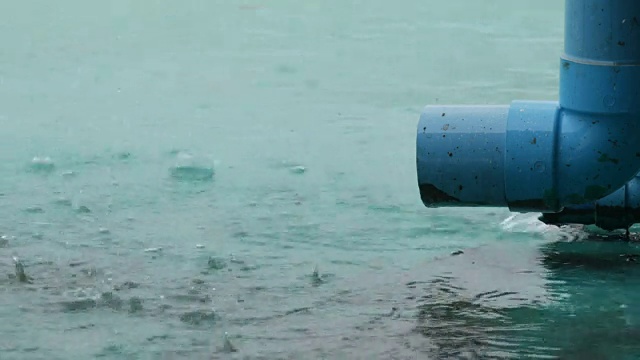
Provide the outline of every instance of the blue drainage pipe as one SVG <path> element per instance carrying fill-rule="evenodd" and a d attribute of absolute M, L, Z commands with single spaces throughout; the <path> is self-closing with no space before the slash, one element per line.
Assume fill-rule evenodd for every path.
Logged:
<path fill-rule="evenodd" d="M 419 120 L 417 135 L 417 167 L 418 181 L 422 202 L 428 207 L 459 206 L 507 206 L 511 211 L 557 213 L 567 207 L 592 204 L 610 195 L 634 178 L 640 169 L 640 40 L 640 0 L 566 0 L 564 52 L 560 60 L 559 101 L 514 101 L 508 106 L 426 106 Z"/>

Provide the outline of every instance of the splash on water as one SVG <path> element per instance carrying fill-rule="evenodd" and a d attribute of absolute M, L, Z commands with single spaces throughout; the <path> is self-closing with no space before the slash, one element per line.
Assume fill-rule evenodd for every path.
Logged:
<path fill-rule="evenodd" d="M 501 227 L 504 231 L 513 232 L 530 232 L 543 233 L 551 231 L 551 227 L 545 224 L 538 220 L 538 215 L 529 213 L 523 214 L 518 213 L 510 216 L 501 222 Z"/>
<path fill-rule="evenodd" d="M 583 226 L 560 226 L 548 225 L 538 220 L 539 214 L 535 213 L 518 213 L 509 216 L 500 223 L 500 227 L 502 231 L 513 234 L 518 234 L 537 235 L 550 240 L 556 240 L 560 239 L 569 240 L 583 240 L 589 237 L 589 234 Z"/>

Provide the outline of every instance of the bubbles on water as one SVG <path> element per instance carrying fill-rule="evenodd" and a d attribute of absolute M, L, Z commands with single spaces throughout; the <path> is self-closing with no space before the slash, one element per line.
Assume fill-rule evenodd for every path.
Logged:
<path fill-rule="evenodd" d="M 55 205 L 67 207 L 72 207 L 73 205 L 72 200 L 64 197 L 62 197 L 55 199 L 53 202 Z"/>
<path fill-rule="evenodd" d="M 174 165 L 169 168 L 171 177 L 178 180 L 195 181 L 209 181 L 213 179 L 215 173 L 214 162 L 202 157 L 183 152 L 179 152 L 175 154 L 176 159 Z"/>
<path fill-rule="evenodd" d="M 72 178 L 76 177 L 78 173 L 74 171 L 71 170 L 67 171 L 66 171 L 60 174 L 64 178 Z"/>
<path fill-rule="evenodd" d="M 74 212 L 78 214 L 88 214 L 92 212 L 90 208 L 86 205 L 82 205 L 78 200 L 74 200 L 68 197 L 64 196 L 59 196 L 50 202 L 57 207 L 70 208 Z"/>
<path fill-rule="evenodd" d="M 170 171 L 173 178 L 181 180 L 194 180 L 198 181 L 207 180 L 212 180 L 213 178 L 214 172 L 213 168 L 204 167 L 191 165 L 179 165 L 172 167 Z"/>
<path fill-rule="evenodd" d="M 76 207 L 75 206 L 74 211 L 77 213 L 84 214 L 91 213 L 91 211 L 88 207 L 83 205 L 80 205 Z"/>
<path fill-rule="evenodd" d="M 129 152 L 125 151 L 121 152 L 119 152 L 113 156 L 115 157 L 113 158 L 120 160 L 129 160 L 132 156 L 133 155 Z"/>
<path fill-rule="evenodd" d="M 47 156 L 44 157 L 36 156 L 32 158 L 30 165 L 30 170 L 36 172 L 52 172 L 55 168 L 55 164 L 51 158 Z"/>
<path fill-rule="evenodd" d="M 298 162 L 287 160 L 283 160 L 281 161 L 277 161 L 270 164 L 269 166 L 274 169 L 282 169 L 286 170 L 290 173 L 296 175 L 301 175 L 307 172 L 308 168 L 302 164 Z"/>
<path fill-rule="evenodd" d="M 26 207 L 28 208 L 24 209 L 25 212 L 33 214 L 37 214 L 44 213 L 45 211 L 42 207 L 36 206 L 32 206 L 30 207 Z"/>
<path fill-rule="evenodd" d="M 305 167 L 301 165 L 296 165 L 298 166 L 293 166 L 289 168 L 289 171 L 294 174 L 303 174 L 307 171 L 306 167 Z"/>

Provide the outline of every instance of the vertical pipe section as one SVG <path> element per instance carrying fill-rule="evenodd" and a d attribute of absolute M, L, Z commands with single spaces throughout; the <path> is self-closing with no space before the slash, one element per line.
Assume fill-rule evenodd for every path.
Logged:
<path fill-rule="evenodd" d="M 605 175 L 626 178 L 640 154 L 637 148 L 638 141 L 637 124 L 640 118 L 640 1 L 630 0 L 566 0 L 565 17 L 565 52 L 561 57 L 560 88 L 560 102 L 566 115 L 563 120 L 564 136 L 561 140 L 561 147 L 574 152 L 565 151 L 565 155 L 561 161 L 570 167 L 574 164 L 589 164 L 595 170 L 581 175 L 594 177 Z M 558 213 L 546 213 L 541 216 L 541 221 L 556 225 L 574 223 L 598 226 L 607 230 L 627 228 L 640 220 L 640 174 L 636 174 L 628 183 L 609 195 L 595 201 L 579 205 L 571 205 Z M 577 193 L 572 193 L 567 187 L 564 191 L 580 204 L 584 197 Z M 608 149 L 600 146 L 595 154 L 589 143 L 596 141 L 600 144 L 610 144 Z M 621 155 L 627 159 L 609 155 L 618 152 L 620 145 L 630 149 Z M 609 190 L 593 186 L 591 190 L 593 197 Z M 566 176 L 562 166 L 559 176 Z"/>
<path fill-rule="evenodd" d="M 562 112 L 558 137 L 558 170 L 560 202 L 564 205 L 583 204 L 597 200 L 613 192 L 636 175 L 640 166 L 640 144 L 637 140 L 640 130 L 640 0 L 565 0 L 565 51 L 561 57 L 559 101 Z"/>
<path fill-rule="evenodd" d="M 563 57 L 595 64 L 600 61 L 605 64 L 614 63 L 619 65 L 636 63 L 640 57 L 640 49 L 637 45 L 640 40 L 640 3 L 636 0 L 565 0 L 565 38 L 564 45 L 565 53 Z"/>
<path fill-rule="evenodd" d="M 566 0 L 565 13 L 565 30 L 564 53 L 561 58 L 560 85 L 560 104 L 564 109 L 595 114 L 615 115 L 620 114 L 640 114 L 639 82 L 640 64 L 640 1 L 634 0 Z"/>

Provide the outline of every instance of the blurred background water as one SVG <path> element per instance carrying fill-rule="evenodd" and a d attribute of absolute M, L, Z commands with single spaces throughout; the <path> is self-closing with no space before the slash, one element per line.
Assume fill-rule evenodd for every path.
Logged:
<path fill-rule="evenodd" d="M 557 99 L 558 67 L 563 38 L 563 1 L 542 1 L 291 1 L 88 1 L 70 0 L 62 2 L 29 1 L 0 3 L 0 297 L 0 359 L 510 359 L 632 359 L 640 357 L 639 275 L 635 243 L 604 240 L 598 233 L 544 226 L 531 214 L 514 216 L 504 209 L 425 209 L 420 202 L 415 175 L 415 130 L 421 107 L 428 103 L 506 104 L 513 99 Z"/>

